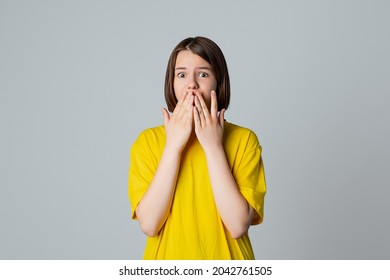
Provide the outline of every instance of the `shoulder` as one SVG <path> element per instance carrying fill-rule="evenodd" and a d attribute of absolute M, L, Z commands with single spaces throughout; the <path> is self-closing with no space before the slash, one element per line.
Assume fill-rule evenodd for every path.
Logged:
<path fill-rule="evenodd" d="M 225 121 L 224 128 L 227 133 L 231 134 L 235 134 L 243 136 L 246 135 L 252 135 L 256 137 L 256 134 L 250 129 L 236 124 Z"/>
<path fill-rule="evenodd" d="M 163 125 L 159 126 L 158 126 L 146 129 L 141 132 L 133 144 L 133 148 L 135 146 L 154 146 L 159 143 L 164 142 L 165 142 L 165 131 Z"/>
<path fill-rule="evenodd" d="M 139 134 L 138 138 L 158 137 L 162 137 L 163 135 L 165 138 L 165 133 L 163 125 L 159 125 L 161 126 L 151 127 L 153 128 L 148 128 L 144 130 Z"/>
<path fill-rule="evenodd" d="M 235 124 L 225 121 L 224 128 L 224 139 L 226 143 L 230 146 L 230 145 L 234 145 L 245 146 L 245 150 L 249 150 L 259 148 L 261 148 L 260 143 L 257 136 L 255 132 L 248 128 Z"/>

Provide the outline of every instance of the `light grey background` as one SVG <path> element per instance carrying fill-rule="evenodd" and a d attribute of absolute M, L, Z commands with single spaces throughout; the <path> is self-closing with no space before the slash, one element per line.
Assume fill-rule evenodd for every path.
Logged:
<path fill-rule="evenodd" d="M 130 219 L 130 207 L 127 196 L 127 182 L 130 146 L 142 129 L 162 124 L 163 84 L 167 59 L 173 47 L 181 40 L 189 36 L 203 35 L 212 38 L 224 51 L 230 71 L 232 86 L 231 106 L 226 115 L 227 120 L 250 128 L 256 132 L 262 144 L 268 186 L 264 223 L 249 230 L 257 259 L 390 259 L 389 151 L 390 35 L 389 1 L 110 1 L 4 1 L 0 3 L 0 123 L 1 127 L 0 168 L 0 259 L 138 259 L 142 257 L 145 239 L 137 223 Z"/>

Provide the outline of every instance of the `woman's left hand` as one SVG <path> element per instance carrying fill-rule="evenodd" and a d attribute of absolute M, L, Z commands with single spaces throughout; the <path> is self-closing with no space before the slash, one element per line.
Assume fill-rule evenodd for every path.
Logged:
<path fill-rule="evenodd" d="M 225 109 L 222 109 L 218 115 L 218 107 L 216 95 L 215 91 L 211 91 L 211 105 L 210 112 L 201 94 L 198 92 L 195 93 L 194 121 L 195 125 L 195 132 L 197 137 L 199 141 L 206 153 L 209 150 L 220 147 L 222 144 L 223 133 L 224 127 L 224 115 Z"/>

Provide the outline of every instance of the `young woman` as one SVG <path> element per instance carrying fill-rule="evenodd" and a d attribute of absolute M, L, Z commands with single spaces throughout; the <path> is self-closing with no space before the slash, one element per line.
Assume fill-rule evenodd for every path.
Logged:
<path fill-rule="evenodd" d="M 148 236 L 143 259 L 255 259 L 248 235 L 249 226 L 261 223 L 263 218 L 263 205 L 266 188 L 260 145 L 256 136 L 251 130 L 235 125 L 224 120 L 225 111 L 228 107 L 230 98 L 230 87 L 228 71 L 225 59 L 219 47 L 210 39 L 202 37 L 186 38 L 174 48 L 168 62 L 165 84 L 165 97 L 170 115 L 166 109 L 162 109 L 165 124 L 143 131 L 133 145 L 131 150 L 129 178 L 129 195 L 132 207 L 132 218 L 138 220 L 142 230 Z"/>

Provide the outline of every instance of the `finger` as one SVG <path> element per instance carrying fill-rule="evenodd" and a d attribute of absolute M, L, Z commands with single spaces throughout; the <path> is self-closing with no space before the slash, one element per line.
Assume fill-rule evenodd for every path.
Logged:
<path fill-rule="evenodd" d="M 187 126 L 191 127 L 192 130 L 192 125 L 194 117 L 193 113 L 194 107 L 191 102 L 189 109 L 188 108 L 188 112 L 186 122 L 186 126 L 189 127 Z"/>
<path fill-rule="evenodd" d="M 192 114 L 192 110 L 193 98 L 192 94 L 187 94 L 186 98 L 183 104 L 182 103 L 182 108 L 179 116 L 178 117 L 185 120 L 187 119 L 189 113 Z"/>
<path fill-rule="evenodd" d="M 164 108 L 162 108 L 162 111 L 164 119 L 164 125 L 165 127 L 168 123 L 170 118 L 169 119 L 169 114 L 167 110 Z"/>
<path fill-rule="evenodd" d="M 196 106 L 194 106 L 193 113 L 194 116 L 195 130 L 197 130 L 201 127 L 201 123 L 198 110 Z"/>
<path fill-rule="evenodd" d="M 192 93 L 187 93 L 184 101 L 182 105 L 183 108 L 182 108 L 180 116 L 181 118 L 185 118 L 188 113 L 189 109 L 191 112 L 190 112 L 192 115 L 192 109 L 191 107 L 193 103 L 194 102 Z"/>
<path fill-rule="evenodd" d="M 180 98 L 176 105 L 174 110 L 173 112 L 173 116 L 176 116 L 181 115 L 183 107 L 183 103 L 185 102 L 187 95 L 187 93 L 183 93 Z"/>
<path fill-rule="evenodd" d="M 198 98 L 201 105 L 201 108 L 204 116 L 207 118 L 209 114 L 209 111 L 207 106 L 202 96 L 198 91 L 196 94 L 196 95 Z"/>
<path fill-rule="evenodd" d="M 218 105 L 216 96 L 216 92 L 214 90 L 212 91 L 211 92 L 211 116 L 216 117 L 217 117 L 218 109 Z"/>
<path fill-rule="evenodd" d="M 199 114 L 200 123 L 201 125 L 205 123 L 206 119 L 204 113 L 204 112 L 199 99 L 198 96 L 195 96 L 195 107 L 197 108 L 198 116 Z"/>
<path fill-rule="evenodd" d="M 224 116 L 226 109 L 222 109 L 219 114 L 219 122 L 221 127 L 224 128 Z"/>
<path fill-rule="evenodd" d="M 188 103 L 186 104 L 185 113 L 184 117 L 186 121 L 186 125 L 191 125 L 192 127 L 193 115 L 193 110 L 194 96 L 191 94 L 190 94 L 188 99 Z"/>

